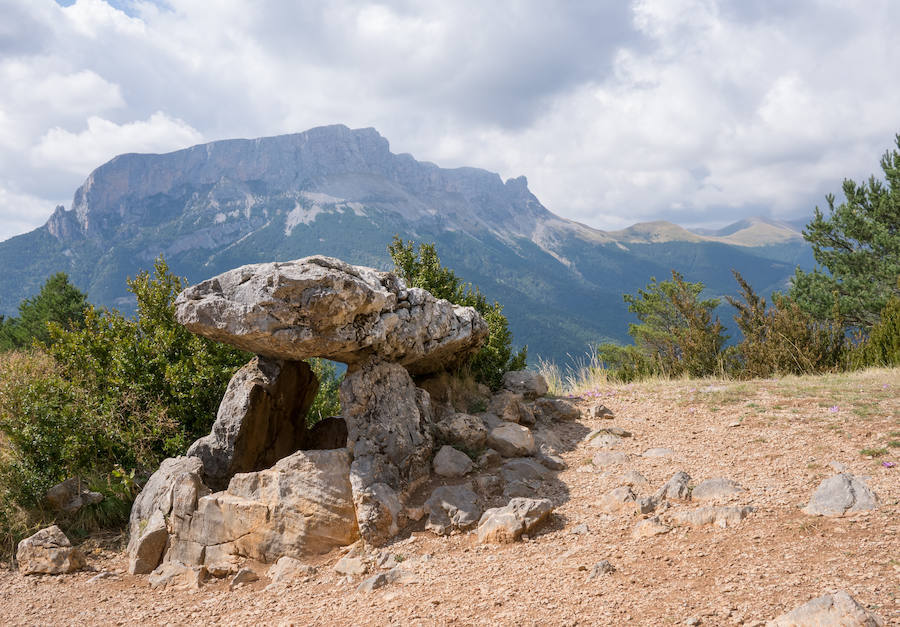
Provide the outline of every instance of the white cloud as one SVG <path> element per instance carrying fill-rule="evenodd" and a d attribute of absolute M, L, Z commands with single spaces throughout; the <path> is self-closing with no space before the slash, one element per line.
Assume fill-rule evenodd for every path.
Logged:
<path fill-rule="evenodd" d="M 203 138 L 200 133 L 182 120 L 171 118 L 164 113 L 156 112 L 146 120 L 130 122 L 120 125 L 94 115 L 87 120 L 87 128 L 80 132 L 74 133 L 58 127 L 49 130 L 32 151 L 32 156 L 37 165 L 80 173 L 102 164 L 118 154 L 135 152 L 142 153 L 165 152 L 201 142 Z"/>
<path fill-rule="evenodd" d="M 9 190 L 46 201 L 45 216 L 3 220 L 0 238 L 42 223 L 59 197 L 68 198 L 94 167 L 120 152 L 172 150 L 204 140 L 295 132 L 328 122 L 375 127 L 400 151 L 449 167 L 468 165 L 497 170 L 504 176 L 526 175 L 533 190 L 552 211 L 599 227 L 616 228 L 637 220 L 665 218 L 684 222 L 725 221 L 751 212 L 787 216 L 806 213 L 845 177 L 861 178 L 878 171 L 878 158 L 900 128 L 900 87 L 888 79 L 900 61 L 894 35 L 900 25 L 900 3 L 873 0 L 863 9 L 826 0 L 746 3 L 741 0 L 644 0 L 557 4 L 551 11 L 541 0 L 464 0 L 445 2 L 318 0 L 248 4 L 241 0 L 127 0 L 128 14 L 101 0 L 80 0 L 65 8 L 49 0 L 0 0 L 0 12 L 15 25 L 0 25 L 0 167 Z M 0 195 L 0 215 L 12 216 L 17 201 Z"/>

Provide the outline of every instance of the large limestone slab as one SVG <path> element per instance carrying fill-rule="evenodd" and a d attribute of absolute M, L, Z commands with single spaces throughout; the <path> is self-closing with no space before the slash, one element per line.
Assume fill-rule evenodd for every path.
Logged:
<path fill-rule="evenodd" d="M 319 383 L 308 364 L 257 357 L 238 370 L 229 383 L 220 405 L 210 434 L 195 441 L 186 454 L 202 461 L 201 477 L 212 490 L 223 490 L 235 473 L 252 472 L 270 467 L 278 460 L 302 448 L 306 434 L 305 417 L 315 398 Z"/>
<path fill-rule="evenodd" d="M 183 291 L 176 300 L 176 318 L 192 332 L 268 357 L 289 360 L 322 357 L 350 364 L 362 362 L 372 355 L 404 365 L 412 374 L 424 374 L 446 369 L 459 363 L 479 348 L 489 334 L 487 324 L 473 308 L 456 306 L 417 288 L 406 289 L 395 275 L 360 266 L 353 266 L 335 258 L 315 256 L 292 261 L 248 265 L 226 272 Z"/>

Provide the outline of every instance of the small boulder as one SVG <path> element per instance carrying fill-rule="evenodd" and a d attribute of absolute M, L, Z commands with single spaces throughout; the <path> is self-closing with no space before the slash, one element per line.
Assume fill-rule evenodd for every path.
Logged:
<path fill-rule="evenodd" d="M 673 499 L 686 500 L 690 499 L 691 493 L 689 485 L 691 478 L 685 471 L 678 471 L 654 494 L 654 498 L 658 501 L 669 499 Z"/>
<path fill-rule="evenodd" d="M 879 617 L 869 612 L 846 592 L 842 590 L 831 594 L 827 594 L 813 599 L 789 612 L 777 617 L 767 623 L 765 627 L 807 627 L 831 625 L 853 627 L 883 627 L 884 621 Z"/>
<path fill-rule="evenodd" d="M 533 425 L 535 421 L 533 412 L 524 404 L 522 395 L 505 390 L 502 390 L 493 396 L 488 407 L 488 412 L 495 415 L 504 421 L 529 425 Z"/>
<path fill-rule="evenodd" d="M 438 535 L 447 535 L 453 530 L 463 530 L 470 529 L 478 523 L 482 511 L 477 502 L 477 495 L 466 486 L 459 485 L 437 487 L 424 505 L 424 510 L 429 516 L 425 527 Z"/>
<path fill-rule="evenodd" d="M 484 474 L 476 477 L 472 480 L 472 484 L 475 491 L 486 499 L 497 496 L 503 493 L 504 487 L 504 482 L 502 478 L 494 474 Z"/>
<path fill-rule="evenodd" d="M 589 447 L 603 449 L 613 449 L 619 447 L 622 441 L 620 437 L 613 435 L 601 430 L 597 430 L 587 437 L 587 443 Z"/>
<path fill-rule="evenodd" d="M 644 486 L 649 484 L 648 480 L 638 471 L 633 469 L 625 472 L 621 477 L 621 483 L 624 485 L 628 485 L 633 487 Z"/>
<path fill-rule="evenodd" d="M 370 577 L 365 580 L 357 587 L 356 591 L 362 593 L 371 592 L 384 586 L 399 580 L 405 576 L 403 572 L 398 566 L 385 572 L 379 573 Z"/>
<path fill-rule="evenodd" d="M 482 420 L 476 416 L 464 413 L 454 413 L 445 420 L 438 421 L 435 426 L 438 437 L 445 442 L 458 445 L 471 450 L 478 450 L 484 447 L 488 432 Z"/>
<path fill-rule="evenodd" d="M 178 589 L 198 590 L 205 582 L 208 576 L 208 572 L 205 566 L 188 566 L 178 561 L 166 561 L 151 573 L 148 580 L 151 589 L 166 588 L 172 587 Z"/>
<path fill-rule="evenodd" d="M 361 558 L 357 557 L 345 556 L 338 561 L 334 567 L 335 572 L 341 575 L 351 576 L 364 575 L 367 569 L 367 566 Z"/>
<path fill-rule="evenodd" d="M 588 579 L 592 579 L 615 572 L 615 567 L 607 560 L 602 560 L 594 565 L 591 569 Z"/>
<path fill-rule="evenodd" d="M 597 505 L 602 512 L 609 513 L 620 513 L 624 511 L 635 512 L 635 507 L 636 495 L 629 486 L 621 486 L 610 491 L 605 494 L 598 500 Z"/>
<path fill-rule="evenodd" d="M 479 522 L 477 534 L 479 543 L 511 543 L 519 540 L 523 534 L 529 534 L 549 518 L 553 510 L 553 505 L 549 499 L 513 498 L 506 506 L 485 511 Z"/>
<path fill-rule="evenodd" d="M 501 462 L 503 458 L 497 451 L 491 448 L 486 448 L 479 457 L 477 464 L 478 464 L 479 468 L 488 468 Z"/>
<path fill-rule="evenodd" d="M 588 411 L 588 416 L 592 418 L 603 419 L 613 419 L 615 414 L 605 406 L 601 404 L 594 404 Z"/>
<path fill-rule="evenodd" d="M 626 453 L 619 451 L 600 451 L 593 456 L 591 461 L 595 467 L 602 468 L 608 466 L 624 464 L 630 459 Z"/>
<path fill-rule="evenodd" d="M 317 569 L 313 566 L 305 564 L 301 561 L 295 558 L 287 556 L 282 556 L 267 570 L 267 577 L 274 583 L 280 583 L 287 582 L 307 577 L 313 576 L 317 573 Z"/>
<path fill-rule="evenodd" d="M 473 466 L 471 459 L 464 453 L 448 445 L 443 445 L 433 460 L 434 471 L 437 475 L 445 477 L 461 477 L 470 472 Z"/>
<path fill-rule="evenodd" d="M 544 377 L 540 374 L 532 371 L 523 370 L 521 371 L 511 371 L 504 374 L 502 380 L 502 387 L 505 389 L 517 394 L 521 394 L 526 400 L 534 400 L 547 394 L 549 387 Z"/>
<path fill-rule="evenodd" d="M 169 540 L 168 531 L 165 518 L 160 510 L 155 510 L 147 522 L 145 527 L 141 530 L 138 537 L 130 542 L 129 561 L 128 570 L 129 574 L 149 574 L 159 565 Z"/>
<path fill-rule="evenodd" d="M 657 515 L 640 521 L 634 528 L 631 536 L 636 539 L 650 537 L 656 535 L 664 534 L 670 531 L 670 528 L 662 523 Z"/>
<path fill-rule="evenodd" d="M 487 440 L 487 445 L 496 450 L 504 457 L 528 456 L 535 452 L 535 443 L 531 431 L 526 427 L 513 423 L 504 423 L 490 430 Z"/>
<path fill-rule="evenodd" d="M 568 466 L 561 456 L 548 452 L 541 448 L 535 455 L 536 459 L 543 465 L 550 470 L 559 471 L 565 470 Z"/>
<path fill-rule="evenodd" d="M 568 422 L 580 419 L 581 413 L 575 404 L 568 400 L 560 398 L 541 398 L 534 402 L 535 414 L 547 421 L 554 422 Z"/>
<path fill-rule="evenodd" d="M 734 526 L 755 510 L 753 506 L 736 507 L 730 506 L 704 507 L 692 510 L 675 512 L 669 517 L 677 524 L 696 526 L 701 526 L 709 524 L 714 524 L 720 527 Z"/>
<path fill-rule="evenodd" d="M 73 572 L 82 569 L 86 564 L 84 556 L 78 549 L 73 548 L 68 538 L 56 525 L 52 525 L 19 542 L 17 547 L 16 558 L 21 573 L 25 575 L 34 574 L 61 574 Z"/>
<path fill-rule="evenodd" d="M 839 517 L 846 514 L 875 509 L 878 505 L 878 498 L 861 479 L 848 473 L 841 473 L 822 481 L 814 493 L 809 503 L 803 511 L 808 514 L 832 517 Z"/>
<path fill-rule="evenodd" d="M 690 491 L 692 500 L 708 500 L 725 499 L 733 495 L 741 493 L 745 491 L 739 484 L 732 480 L 721 477 L 704 480 Z"/>
<path fill-rule="evenodd" d="M 69 514 L 73 514 L 84 506 L 99 503 L 104 498 L 101 493 L 88 490 L 79 478 L 72 477 L 50 488 L 45 497 L 50 506 L 57 511 Z"/>
<path fill-rule="evenodd" d="M 230 581 L 230 588 L 234 588 L 241 584 L 251 583 L 259 580 L 259 576 L 252 570 L 248 568 L 241 568 Z"/>

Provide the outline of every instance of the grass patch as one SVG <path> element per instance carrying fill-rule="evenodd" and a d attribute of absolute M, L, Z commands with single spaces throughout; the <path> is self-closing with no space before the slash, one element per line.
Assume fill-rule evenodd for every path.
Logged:
<path fill-rule="evenodd" d="M 868 448 L 860 450 L 860 455 L 872 457 L 878 457 L 886 455 L 888 452 L 887 448 Z"/>

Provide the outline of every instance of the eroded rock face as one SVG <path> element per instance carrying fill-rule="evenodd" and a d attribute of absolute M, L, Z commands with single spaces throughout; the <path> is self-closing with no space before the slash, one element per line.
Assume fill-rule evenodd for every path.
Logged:
<path fill-rule="evenodd" d="M 335 258 L 316 256 L 293 261 L 248 265 L 226 272 L 183 291 L 176 300 L 176 318 L 192 332 L 262 355 L 284 360 L 301 360 L 311 357 L 322 357 L 352 365 L 365 361 L 372 355 L 403 365 L 414 375 L 447 369 L 461 362 L 480 347 L 488 333 L 487 323 L 471 308 L 456 306 L 417 288 L 405 289 L 393 274 L 348 264 Z"/>
<path fill-rule="evenodd" d="M 187 455 L 202 460 L 201 476 L 205 484 L 215 490 L 224 489 L 235 474 L 256 471 L 271 467 L 277 461 L 302 448 L 306 434 L 305 418 L 318 390 L 318 382 L 306 362 L 286 361 L 257 357 L 237 371 L 229 382 L 210 434 L 198 440 L 189 448 Z"/>

